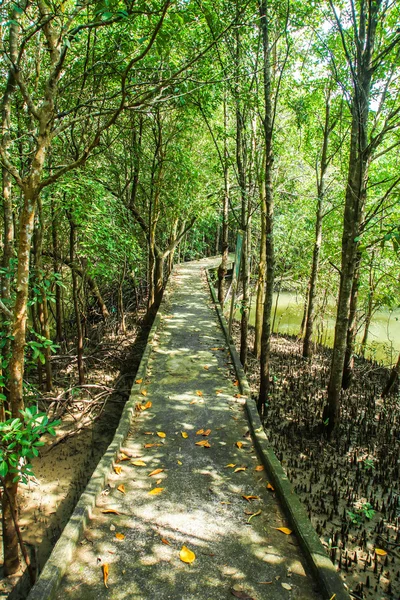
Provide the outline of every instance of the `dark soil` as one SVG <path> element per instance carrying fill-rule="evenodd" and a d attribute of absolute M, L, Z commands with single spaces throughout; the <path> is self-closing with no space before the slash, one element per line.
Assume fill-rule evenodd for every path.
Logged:
<path fill-rule="evenodd" d="M 354 380 L 351 388 L 342 394 L 340 427 L 336 436 L 328 440 L 322 419 L 329 374 L 331 350 L 319 347 L 309 362 L 301 357 L 301 342 L 294 338 L 275 336 L 272 345 L 272 387 L 265 425 L 267 438 L 284 467 L 326 549 L 354 598 L 375 599 L 400 598 L 400 484 L 399 480 L 400 468 L 399 442 L 400 400 L 398 388 L 384 401 L 380 396 L 388 375 L 388 369 L 364 360 L 356 360 Z M 251 353 L 247 375 L 255 398 L 258 390 L 259 378 L 258 360 Z M 253 345 L 254 332 L 250 331 L 249 348 Z M 238 327 L 236 325 L 235 340 L 239 344 Z"/>

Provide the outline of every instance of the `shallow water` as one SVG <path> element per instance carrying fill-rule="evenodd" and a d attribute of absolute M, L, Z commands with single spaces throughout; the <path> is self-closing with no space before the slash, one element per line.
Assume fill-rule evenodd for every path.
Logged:
<path fill-rule="evenodd" d="M 400 349 L 400 308 L 393 311 L 377 311 L 373 317 L 369 332 L 366 355 L 367 358 L 372 358 L 387 365 L 393 364 L 397 359 Z M 297 336 L 299 332 L 304 308 L 304 300 L 301 295 L 290 292 L 281 292 L 278 301 L 273 331 Z M 323 320 L 319 314 L 315 321 L 313 340 L 318 340 L 328 346 L 333 346 L 335 319 L 335 306 L 332 302 L 327 308 Z M 253 306 L 250 315 L 250 322 L 253 326 L 255 322 L 255 310 Z M 363 335 L 363 326 L 356 340 L 360 343 Z M 274 294 L 273 316 L 275 310 L 276 294 Z"/>

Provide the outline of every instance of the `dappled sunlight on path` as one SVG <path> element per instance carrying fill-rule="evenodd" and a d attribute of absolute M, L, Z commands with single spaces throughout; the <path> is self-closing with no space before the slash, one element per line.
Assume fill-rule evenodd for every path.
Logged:
<path fill-rule="evenodd" d="M 89 525 L 57 594 L 58 599 L 188 599 L 218 600 L 232 597 L 311 600 L 320 598 L 311 577 L 304 569 L 304 562 L 294 535 L 287 535 L 275 529 L 287 525 L 252 444 L 226 344 L 201 273 L 202 262 L 185 264 L 174 271 L 167 301 L 162 304 L 162 323 L 154 340 L 146 380 L 139 382 L 143 410 L 139 410 L 107 486 L 99 498 Z M 182 546 L 188 547 L 197 557 L 189 565 L 179 559 Z M 105 563 L 108 567 L 107 589 L 102 579 Z"/>

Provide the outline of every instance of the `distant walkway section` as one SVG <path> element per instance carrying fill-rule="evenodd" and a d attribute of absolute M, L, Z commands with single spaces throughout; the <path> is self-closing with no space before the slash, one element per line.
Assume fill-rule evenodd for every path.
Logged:
<path fill-rule="evenodd" d="M 134 387 L 136 414 L 90 517 L 89 521 L 54 597 L 60 600 L 167 600 L 220 600 L 234 598 L 249 599 L 320 600 L 324 598 L 307 568 L 298 543 L 282 513 L 274 490 L 253 445 L 229 351 L 212 302 L 203 268 L 206 263 L 200 261 L 182 265 L 174 270 L 161 311 L 159 322 L 143 378 L 138 378 Z"/>

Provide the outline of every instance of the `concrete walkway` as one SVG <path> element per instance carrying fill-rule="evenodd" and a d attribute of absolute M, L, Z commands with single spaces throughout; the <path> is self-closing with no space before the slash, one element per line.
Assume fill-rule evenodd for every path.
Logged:
<path fill-rule="evenodd" d="M 174 271 L 167 301 L 162 307 L 162 321 L 154 341 L 146 380 L 137 384 L 141 388 L 143 410 L 138 412 L 109 482 L 98 501 L 88 528 L 75 553 L 74 559 L 55 596 L 60 600 L 129 599 L 221 600 L 235 597 L 245 599 L 308 600 L 321 599 L 306 566 L 294 534 L 288 535 L 276 529 L 287 526 L 272 489 L 267 489 L 268 480 L 248 434 L 248 427 L 223 334 L 211 301 L 201 262 L 181 266 Z M 179 558 L 183 545 L 196 555 L 193 562 L 185 563 Z M 103 578 L 108 569 L 107 588 Z"/>

